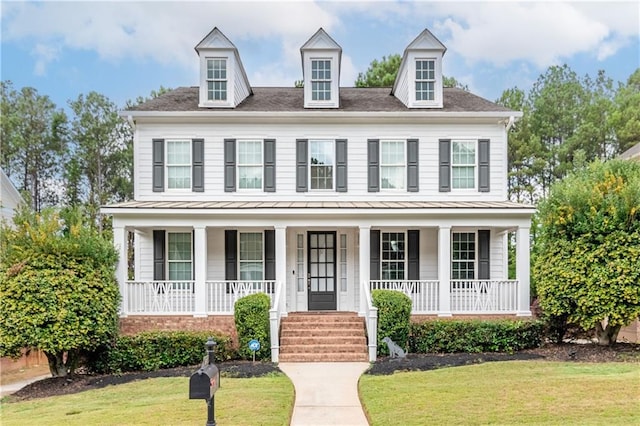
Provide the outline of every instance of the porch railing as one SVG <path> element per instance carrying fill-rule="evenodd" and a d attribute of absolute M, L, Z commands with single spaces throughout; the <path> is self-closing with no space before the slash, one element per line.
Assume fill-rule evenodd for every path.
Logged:
<path fill-rule="evenodd" d="M 454 313 L 513 313 L 517 312 L 518 292 L 518 280 L 453 280 L 450 282 L 451 304 L 451 311 Z"/>
<path fill-rule="evenodd" d="M 361 284 L 361 290 L 363 297 L 360 302 L 363 306 L 361 316 L 364 315 L 366 329 L 368 340 L 368 354 L 369 362 L 375 362 L 377 355 L 377 335 L 378 309 L 373 306 L 370 287 L 364 280 Z"/>
<path fill-rule="evenodd" d="M 274 295 L 269 313 L 270 323 L 270 338 L 272 362 L 279 362 L 279 335 L 281 318 L 286 315 L 286 308 L 285 293 L 282 282 L 277 282 Z"/>
<path fill-rule="evenodd" d="M 208 314 L 233 314 L 235 302 L 241 298 L 251 294 L 261 293 L 265 293 L 271 297 L 271 306 L 273 306 L 276 289 L 276 285 L 275 281 L 206 281 L 206 308 Z"/>
<path fill-rule="evenodd" d="M 370 282 L 370 290 L 383 289 L 399 291 L 407 295 L 412 300 L 412 313 L 417 314 L 434 314 L 438 312 L 439 306 L 439 281 L 435 280 L 374 280 Z"/>
<path fill-rule="evenodd" d="M 125 304 L 125 313 L 130 314 L 190 314 L 194 312 L 195 308 L 194 281 L 126 281 L 126 297 L 122 297 Z"/>

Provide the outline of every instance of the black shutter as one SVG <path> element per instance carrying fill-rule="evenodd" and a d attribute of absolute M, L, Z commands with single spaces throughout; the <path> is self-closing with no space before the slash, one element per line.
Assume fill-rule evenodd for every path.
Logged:
<path fill-rule="evenodd" d="M 192 139 L 192 192 L 204 192 L 204 139 Z"/>
<path fill-rule="evenodd" d="M 225 230 L 225 280 L 234 281 L 238 279 L 237 270 L 237 230 Z"/>
<path fill-rule="evenodd" d="M 164 230 L 153 230 L 153 256 L 154 260 L 153 267 L 153 279 L 159 281 L 164 281 L 165 279 L 166 264 L 165 257 L 166 252 L 165 247 L 165 242 L 166 234 Z"/>
<path fill-rule="evenodd" d="M 419 240 L 420 230 L 408 230 L 407 232 L 408 242 L 407 246 L 408 252 L 408 280 L 420 280 L 420 260 L 419 247 L 420 243 Z"/>
<path fill-rule="evenodd" d="M 380 254 L 381 235 L 380 230 L 370 230 L 370 280 L 380 280 Z"/>
<path fill-rule="evenodd" d="M 489 143 L 490 143 L 489 139 L 482 139 L 478 141 L 479 161 L 478 159 L 479 169 L 479 183 L 478 188 L 479 192 L 490 192 L 490 178 L 489 173 L 490 169 L 489 160 Z"/>
<path fill-rule="evenodd" d="M 418 155 L 419 157 L 418 143 L 418 139 L 407 139 L 407 192 L 418 192 L 419 190 Z"/>
<path fill-rule="evenodd" d="M 439 139 L 439 192 L 451 192 L 451 139 Z"/>
<path fill-rule="evenodd" d="M 296 139 L 296 192 L 307 192 L 308 190 L 307 178 L 308 172 L 308 139 Z"/>
<path fill-rule="evenodd" d="M 490 279 L 490 230 L 478 230 L 478 256 L 479 262 L 478 279 L 485 280 Z"/>
<path fill-rule="evenodd" d="M 264 139 L 264 192 L 276 192 L 276 176 L 275 171 L 276 163 L 275 158 L 276 154 L 275 145 L 276 142 L 275 139 Z"/>
<path fill-rule="evenodd" d="M 276 261 L 275 234 L 275 230 L 264 230 L 265 256 L 265 280 L 276 280 Z"/>
<path fill-rule="evenodd" d="M 164 192 L 164 139 L 152 139 L 152 188 L 153 192 Z"/>
<path fill-rule="evenodd" d="M 347 168 L 347 139 L 336 139 L 336 192 L 347 192 L 347 177 L 348 173 Z"/>
<path fill-rule="evenodd" d="M 236 139 L 224 139 L 224 188 L 225 192 L 236 192 Z"/>
<path fill-rule="evenodd" d="M 379 161 L 379 139 L 369 139 L 367 153 L 368 151 L 368 192 L 379 192 L 380 188 Z"/>

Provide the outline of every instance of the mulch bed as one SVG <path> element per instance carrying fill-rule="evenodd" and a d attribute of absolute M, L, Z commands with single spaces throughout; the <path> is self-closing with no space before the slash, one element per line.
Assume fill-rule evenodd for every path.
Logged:
<path fill-rule="evenodd" d="M 487 362 L 540 359 L 552 361 L 597 362 L 640 362 L 640 344 L 617 344 L 611 347 L 603 347 L 592 344 L 568 344 L 549 344 L 539 348 L 522 351 L 513 354 L 495 353 L 481 353 L 473 354 L 465 353 L 443 354 L 410 354 L 404 359 L 379 358 L 365 374 L 392 374 L 398 371 L 422 371 Z M 26 400 L 74 393 L 151 378 L 166 377 L 188 377 L 197 370 L 197 366 L 192 367 L 181 367 L 150 372 L 138 372 L 115 375 L 97 375 L 79 374 L 69 377 L 49 378 L 35 382 L 21 389 L 8 398 L 12 401 Z M 276 365 L 270 363 L 243 361 L 217 363 L 223 377 L 238 377 L 243 378 L 263 376 L 281 371 Z"/>

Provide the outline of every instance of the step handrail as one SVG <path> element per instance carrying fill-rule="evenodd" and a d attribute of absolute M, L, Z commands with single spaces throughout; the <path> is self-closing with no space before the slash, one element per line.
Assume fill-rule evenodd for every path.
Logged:
<path fill-rule="evenodd" d="M 363 314 L 365 321 L 367 336 L 368 356 L 369 362 L 375 362 L 377 357 L 377 332 L 378 312 L 378 308 L 373 305 L 371 293 L 368 281 L 361 281 L 361 294 L 364 296 L 361 300 L 362 304 Z"/>

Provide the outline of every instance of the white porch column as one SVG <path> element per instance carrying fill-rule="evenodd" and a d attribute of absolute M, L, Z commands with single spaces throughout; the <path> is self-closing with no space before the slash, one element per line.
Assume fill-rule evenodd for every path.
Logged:
<path fill-rule="evenodd" d="M 127 231 L 125 227 L 119 226 L 113 226 L 113 233 L 114 245 L 118 253 L 118 261 L 116 269 L 116 278 L 118 282 L 121 297 L 120 316 L 125 318 L 127 315 L 128 300 L 126 288 L 128 258 L 127 253 Z"/>
<path fill-rule="evenodd" d="M 359 275 L 360 283 L 357 285 L 369 285 L 370 277 L 370 233 L 371 229 L 370 226 L 359 226 Z M 358 311 L 361 316 L 365 316 L 365 311 L 366 303 L 364 291 L 360 287 L 359 296 L 359 307 Z"/>
<path fill-rule="evenodd" d="M 287 279 L 287 268 L 286 235 L 286 226 L 278 225 L 275 228 L 275 245 L 276 265 L 275 278 L 277 283 L 281 283 L 282 293 L 280 302 L 279 311 L 283 313 L 286 312 Z"/>
<path fill-rule="evenodd" d="M 438 269 L 439 291 L 439 307 L 438 316 L 444 317 L 448 317 L 452 316 L 451 309 L 450 284 L 451 274 L 451 226 L 440 226 L 438 232 Z"/>
<path fill-rule="evenodd" d="M 194 271 L 195 275 L 194 280 L 194 290 L 195 304 L 194 317 L 207 317 L 207 311 L 206 288 L 207 266 L 207 230 L 205 225 L 194 225 Z"/>
<path fill-rule="evenodd" d="M 519 227 L 517 231 L 516 252 L 516 277 L 518 281 L 518 305 L 517 316 L 531 316 L 530 305 L 530 227 Z"/>

